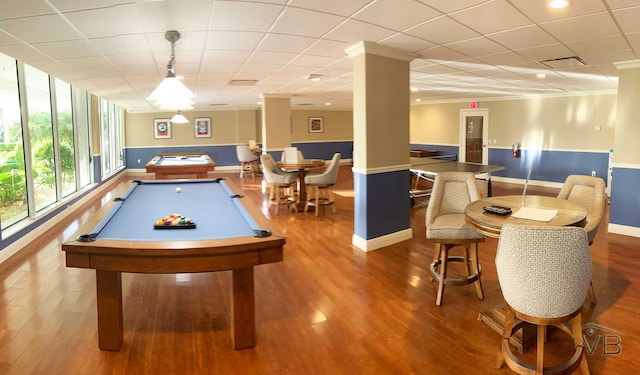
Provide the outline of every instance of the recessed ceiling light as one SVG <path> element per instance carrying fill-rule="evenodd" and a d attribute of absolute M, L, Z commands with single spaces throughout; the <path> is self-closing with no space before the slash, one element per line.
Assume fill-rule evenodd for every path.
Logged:
<path fill-rule="evenodd" d="M 542 79 L 546 77 L 546 74 L 544 73 L 538 73 L 536 76 L 537 78 Z"/>
<path fill-rule="evenodd" d="M 325 104 L 326 106 L 330 106 L 333 104 L 330 102 L 326 102 Z"/>
<path fill-rule="evenodd" d="M 321 79 L 321 75 L 319 74 L 310 74 L 306 76 L 305 79 L 313 81 L 320 81 Z"/>
<path fill-rule="evenodd" d="M 416 92 L 420 90 L 416 87 L 414 86 L 411 86 L 410 89 L 411 92 Z"/>
<path fill-rule="evenodd" d="M 547 6 L 551 8 L 558 9 L 559 9 L 567 7 L 572 4 L 571 0 L 547 0 Z"/>
<path fill-rule="evenodd" d="M 421 99 L 419 98 L 414 100 L 417 102 L 421 102 Z"/>

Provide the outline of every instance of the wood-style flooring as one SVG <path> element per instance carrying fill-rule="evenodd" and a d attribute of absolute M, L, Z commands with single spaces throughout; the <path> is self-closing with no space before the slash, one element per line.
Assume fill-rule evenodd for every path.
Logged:
<path fill-rule="evenodd" d="M 240 351 L 232 348 L 229 323 L 230 272 L 170 275 L 123 274 L 124 318 L 124 344 L 120 352 L 100 351 L 97 344 L 95 271 L 66 267 L 60 244 L 102 203 L 100 199 L 74 217 L 69 217 L 0 266 L 0 374 L 428 374 L 511 374 L 507 368 L 493 369 L 501 337 L 477 319 L 479 312 L 502 302 L 494 262 L 497 240 L 489 239 L 479 247 L 485 300 L 478 300 L 473 285 L 445 288 L 443 307 L 435 306 L 436 284 L 430 282 L 428 269 L 434 247 L 425 240 L 425 202 L 419 202 L 410 212 L 414 239 L 366 253 L 351 245 L 353 232 L 353 179 L 350 166 L 340 169 L 339 182 L 335 187 L 337 214 L 327 210 L 317 217 L 312 213 L 288 213 L 285 209 L 271 219 L 286 233 L 285 261 L 255 267 L 257 346 Z M 640 239 L 607 233 L 608 210 L 591 250 L 594 264 L 593 280 L 598 300 L 596 307 L 585 301 L 582 322 L 598 324 L 602 327 L 585 333 L 590 349 L 588 360 L 591 374 L 636 374 L 640 366 Z M 209 175 L 233 179 L 267 215 L 266 195 L 258 178 L 238 179 L 237 174 L 213 173 Z M 568 351 L 567 336 L 553 331 L 548 335 L 549 360 L 556 360 Z M 493 195 L 520 194 L 521 186 L 494 182 Z M 558 189 L 529 187 L 529 194 L 555 195 Z M 530 350 L 524 357 L 533 358 L 536 350 Z M 486 192 L 485 181 L 478 184 Z"/>

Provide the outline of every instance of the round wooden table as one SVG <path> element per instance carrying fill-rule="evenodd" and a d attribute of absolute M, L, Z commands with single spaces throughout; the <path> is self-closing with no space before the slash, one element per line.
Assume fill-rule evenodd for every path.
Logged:
<path fill-rule="evenodd" d="M 304 210 L 305 205 L 307 197 L 306 186 L 304 179 L 309 169 L 320 168 L 325 166 L 325 161 L 317 159 L 305 159 L 294 162 L 277 162 L 277 166 L 283 170 L 292 171 L 298 171 L 298 191 L 299 193 L 298 212 L 300 212 Z"/>
<path fill-rule="evenodd" d="M 560 198 L 545 196 L 537 196 L 533 195 L 525 197 L 525 206 L 535 208 L 557 210 L 557 215 L 549 221 L 542 221 L 513 217 L 513 214 L 501 215 L 485 212 L 482 207 L 494 205 L 512 208 L 511 209 L 514 214 L 522 205 L 522 195 L 513 195 L 511 196 L 497 196 L 478 200 L 469 204 L 465 210 L 465 219 L 468 226 L 485 235 L 490 237 L 499 238 L 502 225 L 509 224 L 536 225 L 551 226 L 584 226 L 587 214 L 587 210 L 581 206 L 573 202 Z"/>
<path fill-rule="evenodd" d="M 502 226 L 506 224 L 538 225 L 549 226 L 585 226 L 587 210 L 577 204 L 567 200 L 554 197 L 542 196 L 525 196 L 525 207 L 557 210 L 557 214 L 549 221 L 542 221 L 512 217 L 513 214 L 503 215 L 485 212 L 482 207 L 494 205 L 512 208 L 512 214 L 522 207 L 522 195 L 513 195 L 511 196 L 499 196 L 482 199 L 471 203 L 465 208 L 465 219 L 468 226 L 489 237 L 499 238 Z M 502 303 L 479 313 L 478 320 L 486 324 L 498 333 L 502 335 L 505 316 L 505 307 Z M 532 325 L 524 325 L 511 337 L 510 342 L 522 353 L 536 343 L 536 327 Z"/>

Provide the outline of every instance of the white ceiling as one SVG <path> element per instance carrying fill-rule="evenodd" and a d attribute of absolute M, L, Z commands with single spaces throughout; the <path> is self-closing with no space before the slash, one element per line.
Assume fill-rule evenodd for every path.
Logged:
<path fill-rule="evenodd" d="M 352 105 L 352 62 L 344 50 L 360 41 L 367 41 L 415 53 L 418 57 L 411 64 L 412 100 L 420 99 L 424 102 L 512 97 L 531 95 L 611 91 L 617 88 L 617 70 L 612 62 L 635 60 L 640 58 L 640 0 L 574 0 L 569 8 L 560 11 L 547 8 L 544 0 L 266 0 L 240 1 L 217 0 L 22 0 L 3 2 L 0 12 L 0 51 L 66 81 L 119 104 L 131 111 L 154 111 L 146 98 L 165 75 L 170 53 L 170 43 L 163 37 L 166 30 L 176 29 L 183 35 L 176 45 L 176 72 L 196 95 L 196 109 L 257 108 L 260 94 L 290 94 L 293 109 L 311 108 L 350 109 Z M 552 70 L 539 61 L 579 55 L 586 62 L 584 66 Z M 255 86 L 230 86 L 230 80 L 258 80 Z M 319 83 L 304 79 L 309 74 L 319 74 L 324 77 Z M 539 72 L 547 73 L 544 79 L 535 78 Z"/>

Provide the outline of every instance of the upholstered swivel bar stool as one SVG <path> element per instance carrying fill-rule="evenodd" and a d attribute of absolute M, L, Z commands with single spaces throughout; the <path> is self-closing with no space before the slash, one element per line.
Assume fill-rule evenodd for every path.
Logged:
<path fill-rule="evenodd" d="M 237 145 L 236 148 L 237 157 L 241 164 L 240 174 L 240 178 L 244 177 L 245 173 L 249 173 L 253 177 L 255 177 L 256 172 L 259 172 L 259 166 L 258 162 L 259 158 L 258 155 L 254 154 L 252 150 L 246 145 Z"/>
<path fill-rule="evenodd" d="M 604 213 L 606 203 L 605 184 L 603 178 L 581 175 L 569 175 L 565 181 L 557 197 L 574 202 L 585 208 L 588 212 L 584 228 L 587 233 L 589 245 L 592 245 L 596 235 Z M 589 295 L 592 304 L 596 304 L 595 290 L 591 281 L 589 289 Z"/>
<path fill-rule="evenodd" d="M 322 173 L 312 173 L 305 176 L 305 183 L 309 187 L 309 191 L 307 195 L 307 199 L 305 203 L 305 212 L 311 207 L 315 207 L 315 215 L 317 217 L 321 206 L 330 206 L 333 212 L 336 212 L 333 195 L 331 188 L 337 181 L 341 153 L 335 153 L 327 168 Z"/>
<path fill-rule="evenodd" d="M 435 243 L 434 259 L 430 266 L 430 271 L 433 279 L 438 282 L 438 289 L 436 303 L 439 307 L 442 302 L 445 285 L 460 285 L 475 284 L 477 294 L 479 299 L 484 299 L 481 281 L 481 268 L 478 262 L 478 254 L 477 243 L 485 241 L 485 236 L 468 227 L 465 222 L 465 207 L 470 203 L 481 198 L 477 187 L 475 177 L 471 172 L 444 172 L 438 174 L 434 182 L 426 214 L 426 238 Z M 464 262 L 467 272 L 467 277 L 452 278 L 447 276 L 448 262 Z M 450 256 L 449 251 L 455 247 L 462 247 L 464 251 L 463 256 Z"/>
<path fill-rule="evenodd" d="M 297 210 L 296 206 L 297 200 L 294 189 L 297 178 L 297 173 L 291 172 L 286 172 L 279 169 L 276 164 L 271 155 L 267 154 L 263 154 L 260 158 L 263 168 L 263 173 L 264 179 L 269 187 L 269 207 L 275 204 L 275 215 L 278 215 L 280 205 L 284 205 L 288 206 L 290 210 Z"/>
<path fill-rule="evenodd" d="M 506 302 L 506 313 L 497 366 L 499 369 L 505 362 L 514 371 L 520 374 L 541 374 L 545 373 L 568 374 L 580 367 L 583 374 L 589 374 L 582 338 L 581 310 L 591 278 L 592 268 L 588 245 L 587 234 L 583 228 L 576 227 L 529 226 L 508 224 L 502 227 L 496 258 L 496 268 L 500 287 Z M 575 350 L 568 360 L 559 365 L 544 367 L 544 349 L 546 338 L 546 328 L 550 324 L 571 335 Z M 535 364 L 526 363 L 513 354 L 509 345 L 510 337 L 522 324 L 514 325 L 515 318 L 537 325 L 537 358 Z"/>

